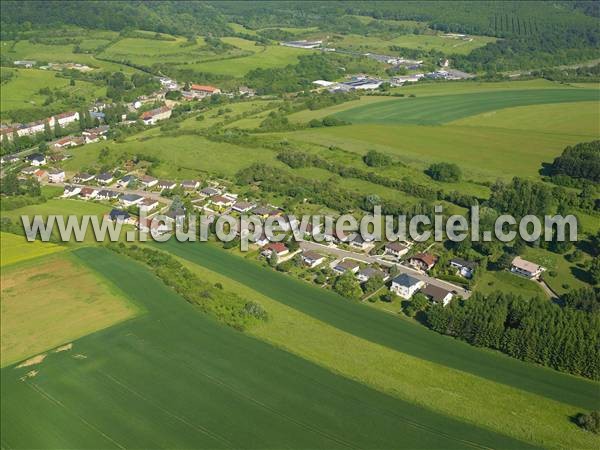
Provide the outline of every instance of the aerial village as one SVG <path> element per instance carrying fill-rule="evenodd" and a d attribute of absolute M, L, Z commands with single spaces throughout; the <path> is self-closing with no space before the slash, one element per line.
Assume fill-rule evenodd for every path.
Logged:
<path fill-rule="evenodd" d="M 93 174 L 84 172 L 68 174 L 60 168 L 60 161 L 70 156 L 64 151 L 110 138 L 110 126 L 105 123 L 103 110 L 111 106 L 98 101 L 86 111 L 93 126 L 80 130 L 80 112 L 68 111 L 33 123 L 5 125 L 0 129 L 0 140 L 39 135 L 51 128 L 60 127 L 73 132 L 49 142 L 47 155 L 31 149 L 1 157 L 2 166 L 24 164 L 19 176 L 64 188 L 62 198 L 98 202 L 107 206 L 105 217 L 110 220 L 132 226 L 143 232 L 160 234 L 184 225 L 183 216 L 188 212 L 180 198 L 186 198 L 185 203 L 214 222 L 219 215 L 255 214 L 264 219 L 278 216 L 282 231 L 290 232 L 293 225 L 287 212 L 275 205 L 261 204 L 253 199 L 241 198 L 218 180 L 169 180 L 157 178 L 126 164 L 111 171 Z M 300 275 L 326 287 L 331 287 L 336 278 L 352 275 L 363 286 L 371 284 L 365 293 L 379 291 L 385 285 L 390 295 L 409 301 L 416 293 L 424 294 L 430 301 L 447 305 L 453 297 L 469 298 L 469 282 L 477 273 L 478 263 L 457 258 L 441 262 L 438 257 L 414 242 L 367 242 L 358 235 L 353 239 L 334 233 L 324 236 L 324 242 L 315 242 L 312 238 L 313 229 L 311 225 L 299 244 L 290 238 L 285 242 L 270 242 L 264 234 L 252 244 L 257 250 L 257 257 L 278 270 L 290 271 L 290 267 L 299 267 L 313 275 Z M 470 78 L 470 74 L 451 69 L 448 59 L 439 61 L 440 70 L 427 73 L 418 72 L 424 61 L 364 52 L 365 57 L 411 71 L 409 75 L 397 75 L 385 80 L 362 74 L 348 75 L 345 81 L 314 80 L 315 91 L 327 90 L 332 93 L 354 91 L 367 92 L 376 90 L 385 83 L 396 86 L 417 82 L 422 79 L 455 80 Z M 216 86 L 182 83 L 167 77 L 159 77 L 160 90 L 151 95 L 139 98 L 126 106 L 133 114 L 145 104 L 164 103 L 158 107 L 138 113 L 136 120 L 128 119 L 128 114 L 123 114 L 120 125 L 140 123 L 150 127 L 170 118 L 175 102 L 164 102 L 168 91 L 181 91 L 181 101 L 186 102 L 202 100 L 214 95 L 233 97 L 255 97 L 255 90 L 242 86 L 235 92 L 224 92 Z M 516 256 L 510 270 L 514 273 L 538 282 L 545 268 Z M 282 46 L 327 51 L 337 51 L 325 46 L 322 40 L 302 41 L 281 42 Z M 444 264 L 446 273 L 465 282 L 459 284 L 433 277 L 428 273 L 439 264 Z M 86 72 L 90 67 L 65 63 L 39 67 L 48 70 L 74 69 Z M 14 61 L 15 65 L 26 68 L 36 67 L 37 61 Z M 169 223 L 157 224 L 151 220 L 158 214 L 165 215 Z M 145 213 L 145 219 L 140 222 L 139 213 Z M 464 34 L 452 38 L 469 39 Z"/>

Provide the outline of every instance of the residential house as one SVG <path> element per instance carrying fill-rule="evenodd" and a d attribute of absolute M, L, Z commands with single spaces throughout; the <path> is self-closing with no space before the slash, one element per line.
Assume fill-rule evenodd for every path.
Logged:
<path fill-rule="evenodd" d="M 359 263 L 355 260 L 350 259 L 346 259 L 340 262 L 332 269 L 339 274 L 343 274 L 349 271 L 354 274 L 358 272 L 360 268 Z"/>
<path fill-rule="evenodd" d="M 84 199 L 94 199 L 97 194 L 99 190 L 91 187 L 83 187 L 81 190 L 79 195 Z"/>
<path fill-rule="evenodd" d="M 472 278 L 474 271 L 477 267 L 477 263 L 465 260 L 461 258 L 454 258 L 450 260 L 450 266 L 456 268 L 459 274 L 464 277 L 468 279 Z"/>
<path fill-rule="evenodd" d="M 33 174 L 33 177 L 39 182 L 40 182 L 45 178 L 48 176 L 48 172 L 45 170 L 41 169 L 37 169 Z"/>
<path fill-rule="evenodd" d="M 96 179 L 98 183 L 105 185 L 107 185 L 113 182 L 114 178 L 112 174 L 108 173 L 103 173 L 101 174 L 96 176 Z"/>
<path fill-rule="evenodd" d="M 211 197 L 215 195 L 217 195 L 221 193 L 221 190 L 217 189 L 213 187 L 205 187 L 207 188 L 203 188 L 200 192 L 200 194 L 206 197 Z"/>
<path fill-rule="evenodd" d="M 131 184 L 135 183 L 138 179 L 133 175 L 126 175 L 120 179 L 117 183 L 118 187 L 127 187 Z"/>
<path fill-rule="evenodd" d="M 87 129 L 82 132 L 82 135 L 85 136 L 92 135 L 105 138 L 105 136 L 108 132 L 110 128 L 109 125 L 103 125 L 93 128 Z"/>
<path fill-rule="evenodd" d="M 400 274 L 392 280 L 390 291 L 395 294 L 407 300 L 411 298 L 414 294 L 416 292 L 423 287 L 425 283 L 423 281 L 411 276 L 407 274 Z"/>
<path fill-rule="evenodd" d="M 434 267 L 438 260 L 438 257 L 432 254 L 428 253 L 420 253 L 413 256 L 409 259 L 409 264 L 419 269 L 424 271 L 428 271 Z"/>
<path fill-rule="evenodd" d="M 515 273 L 522 276 L 532 279 L 536 279 L 540 276 L 542 272 L 546 270 L 544 267 L 532 262 L 526 260 L 521 258 L 520 256 L 516 256 L 513 260 L 511 264 L 511 272 Z"/>
<path fill-rule="evenodd" d="M 195 190 L 200 186 L 200 182 L 195 180 L 185 180 L 181 182 L 181 186 L 186 190 Z"/>
<path fill-rule="evenodd" d="M 409 251 L 409 247 L 397 241 L 392 242 L 385 243 L 385 253 L 392 255 L 399 258 L 405 255 Z"/>
<path fill-rule="evenodd" d="M 213 86 L 207 85 L 191 84 L 191 91 L 195 98 L 202 98 L 216 94 L 220 94 L 221 90 L 218 88 Z"/>
<path fill-rule="evenodd" d="M 119 222 L 129 224 L 136 224 L 138 220 L 133 217 L 126 211 L 121 210 L 117 209 L 112 209 L 106 216 L 109 220 L 115 222 Z"/>
<path fill-rule="evenodd" d="M 246 86 L 241 86 L 238 88 L 238 92 L 240 96 L 250 97 L 254 97 L 256 93 L 257 92 L 253 89 Z"/>
<path fill-rule="evenodd" d="M 172 231 L 172 221 L 161 221 L 157 219 L 143 217 L 145 218 L 139 218 L 138 225 L 139 230 L 145 233 L 151 232 L 153 234 L 157 234 L 157 235 Z"/>
<path fill-rule="evenodd" d="M 53 119 L 58 122 L 61 126 L 65 126 L 69 124 L 79 120 L 80 119 L 79 114 L 78 112 L 66 112 L 54 116 Z"/>
<path fill-rule="evenodd" d="M 371 246 L 371 242 L 369 241 L 364 240 L 362 236 L 358 233 L 356 233 L 355 236 L 347 241 L 351 247 L 355 248 L 359 250 L 363 251 L 367 249 Z"/>
<path fill-rule="evenodd" d="M 95 197 L 98 200 L 113 200 L 118 198 L 119 194 L 118 192 L 110 190 L 101 190 L 99 191 L 98 191 Z"/>
<path fill-rule="evenodd" d="M 14 163 L 20 161 L 20 160 L 19 156 L 15 155 L 6 155 L 1 157 L 0 158 L 0 164 L 9 164 Z"/>
<path fill-rule="evenodd" d="M 77 186 L 67 185 L 64 188 L 63 195 L 62 197 L 66 198 L 75 196 L 79 194 L 81 192 L 81 188 Z"/>
<path fill-rule="evenodd" d="M 255 242 L 259 247 L 263 247 L 269 243 L 270 242 L 264 230 L 257 240 Z"/>
<path fill-rule="evenodd" d="M 0 129 L 0 142 L 2 142 L 5 138 L 10 141 L 13 139 L 13 133 L 17 131 L 17 128 L 13 126 L 6 126 L 2 125 Z"/>
<path fill-rule="evenodd" d="M 26 159 L 30 164 L 30 165 L 38 167 L 46 164 L 46 157 L 43 155 L 38 153 L 34 153 L 26 157 Z"/>
<path fill-rule="evenodd" d="M 65 174 L 64 170 L 60 169 L 50 169 L 48 173 L 48 179 L 49 183 L 60 183 L 64 182 L 65 178 Z"/>
<path fill-rule="evenodd" d="M 161 191 L 164 190 L 170 190 L 174 189 L 177 185 L 176 183 L 168 180 L 159 180 L 157 184 L 157 186 Z"/>
<path fill-rule="evenodd" d="M 153 125 L 159 121 L 167 119 L 171 117 L 172 111 L 170 108 L 165 106 L 144 112 L 139 118 L 147 125 Z"/>
<path fill-rule="evenodd" d="M 139 203 L 139 207 L 140 211 L 148 212 L 151 211 L 157 207 L 158 207 L 159 203 L 158 201 L 150 198 L 145 198 Z"/>
<path fill-rule="evenodd" d="M 238 212 L 241 213 L 246 213 L 250 211 L 257 206 L 256 205 L 256 204 L 251 202 L 247 202 L 241 201 L 243 202 L 236 202 L 232 207 L 233 210 Z"/>
<path fill-rule="evenodd" d="M 211 205 L 212 204 L 221 208 L 231 206 L 234 202 L 232 199 L 221 195 L 215 195 L 210 198 Z"/>
<path fill-rule="evenodd" d="M 281 242 L 274 242 L 267 244 L 264 248 L 263 252 L 260 252 L 265 256 L 271 258 L 274 254 L 278 257 L 281 257 L 289 253 L 289 251 L 285 245 Z"/>
<path fill-rule="evenodd" d="M 367 268 L 362 269 L 357 273 L 357 277 L 360 283 L 366 282 L 372 278 L 377 277 L 381 278 L 384 282 L 389 276 L 383 271 L 375 268 L 369 267 L 365 267 Z"/>
<path fill-rule="evenodd" d="M 440 287 L 431 284 L 427 284 L 421 289 L 421 293 L 425 295 L 432 301 L 436 303 L 440 303 L 445 306 L 451 301 L 453 296 L 452 292 Z"/>
<path fill-rule="evenodd" d="M 143 201 L 144 197 L 141 196 L 136 194 L 125 194 L 120 197 L 119 201 L 123 206 L 128 207 L 139 204 Z"/>
<path fill-rule="evenodd" d="M 82 183 L 92 181 L 95 177 L 96 176 L 83 172 L 85 173 L 79 173 L 74 176 L 72 180 L 75 183 Z"/>
<path fill-rule="evenodd" d="M 144 175 L 139 180 L 141 185 L 145 188 L 150 188 L 158 184 L 158 179 L 148 175 Z"/>
<path fill-rule="evenodd" d="M 59 139 L 52 144 L 54 148 L 59 149 L 76 146 L 81 144 L 82 143 L 81 138 L 80 138 L 73 136 L 68 136 L 63 138 Z"/>
<path fill-rule="evenodd" d="M 266 206 L 258 206 L 251 210 L 253 214 L 261 217 L 265 219 L 270 216 L 274 209 L 274 208 Z"/>
<path fill-rule="evenodd" d="M 312 251 L 306 251 L 302 253 L 302 258 L 303 262 L 311 268 L 315 268 L 321 264 L 325 261 L 325 257 L 316 252 Z"/>
<path fill-rule="evenodd" d="M 36 166 L 28 166 L 30 167 L 26 167 L 21 170 L 20 173 L 25 176 L 33 176 L 34 174 L 38 169 Z"/>

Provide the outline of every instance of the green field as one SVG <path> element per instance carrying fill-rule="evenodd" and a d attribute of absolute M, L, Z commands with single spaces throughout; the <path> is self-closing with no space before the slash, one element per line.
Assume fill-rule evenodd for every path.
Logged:
<path fill-rule="evenodd" d="M 46 98 L 47 97 L 38 93 L 41 88 L 47 87 L 51 89 L 58 88 L 65 91 L 74 96 L 81 96 L 90 102 L 106 94 L 105 88 L 83 81 L 77 81 L 75 86 L 70 86 L 68 78 L 56 78 L 57 72 L 32 69 L 11 69 L 2 67 L 2 72 L 8 71 L 14 74 L 13 78 L 1 87 L 2 94 L 0 97 L 0 119 L 3 121 L 10 121 L 6 113 L 12 110 L 20 109 L 41 108 Z M 47 106 L 54 108 L 62 108 L 64 104 L 59 100 Z"/>
<path fill-rule="evenodd" d="M 563 151 L 566 146 L 590 140 L 590 135 L 556 134 L 535 131 L 492 128 L 461 127 L 450 124 L 439 126 L 361 124 L 348 126 L 304 130 L 287 134 L 291 139 L 329 146 L 336 146 L 363 155 L 370 149 L 386 152 L 398 158 L 403 162 L 425 170 L 432 162 L 450 162 L 458 164 L 462 169 L 466 179 L 486 181 L 517 176 L 538 178 L 542 162 L 550 162 Z"/>
<path fill-rule="evenodd" d="M 269 311 L 270 319 L 248 331 L 253 335 L 342 375 L 368 385 L 385 393 L 459 419 L 527 441 L 531 440 L 545 447 L 577 446 L 583 448 L 592 446 L 592 437 L 573 427 L 564 417 L 572 415 L 578 408 L 556 402 L 504 385 L 402 353 L 350 334 L 286 305 L 243 284 L 199 265 L 187 262 L 187 266 L 204 279 L 219 282 L 242 297 L 251 299 L 261 304 Z M 490 398 L 495 399 L 490 409 Z M 396 313 L 401 308 L 396 304 Z M 405 317 L 398 320 L 409 321 Z"/>
<path fill-rule="evenodd" d="M 137 71 L 136 69 L 126 66 L 96 59 L 94 55 L 85 53 L 74 53 L 74 45 L 54 45 L 38 43 L 33 43 L 29 41 L 19 41 L 13 46 L 11 41 L 3 41 L 0 48 L 3 55 L 4 53 L 13 60 L 34 60 L 40 62 L 64 63 L 71 62 L 84 64 L 106 70 L 115 71 L 122 70 L 129 73 Z M 105 32 L 91 33 L 84 36 L 86 38 L 104 38 Z"/>
<path fill-rule="evenodd" d="M 233 279 L 282 303 L 349 333 L 370 341 L 410 355 L 453 368 L 562 402 L 592 408 L 597 400 L 597 383 L 563 374 L 544 368 L 528 364 L 496 353 L 480 350 L 429 331 L 423 327 L 401 321 L 366 306 L 344 300 L 336 294 L 313 287 L 303 282 L 272 271 L 266 271 L 256 264 L 228 253 L 210 245 L 181 245 L 171 242 L 160 247 L 176 255 Z"/>
<path fill-rule="evenodd" d="M 496 40 L 495 38 L 484 36 L 471 36 L 469 40 L 463 40 L 448 38 L 438 35 L 420 35 L 408 34 L 389 39 L 373 36 L 363 36 L 350 34 L 343 36 L 337 36 L 333 41 L 328 42 L 328 46 L 364 52 L 370 52 L 402 56 L 401 52 L 391 51 L 389 46 L 396 46 L 426 51 L 433 50 L 441 51 L 446 54 L 467 54 L 476 49 Z"/>
<path fill-rule="evenodd" d="M 372 103 L 336 113 L 334 117 L 354 123 L 398 124 L 438 125 L 470 116 L 500 109 L 521 106 L 555 103 L 562 103 L 584 101 L 598 101 L 600 97 L 600 91 L 593 89 L 557 89 L 549 90 L 512 91 L 474 93 L 431 97 L 422 97 L 399 99 L 395 102 Z"/>
<path fill-rule="evenodd" d="M 51 243 L 43 243 L 38 241 L 32 242 L 26 241 L 25 237 L 16 235 L 9 233 L 0 232 L 0 266 L 10 265 L 22 261 L 62 251 L 65 248 Z"/>
<path fill-rule="evenodd" d="M 109 326 L 134 316 L 138 310 L 115 289 L 99 278 L 95 272 L 71 257 L 69 253 L 62 253 L 3 267 L 1 279 L 1 366 L 5 366 L 32 356 Z M 4 232 L 2 238 L 2 247 L 5 243 Z M 52 244 L 35 244 L 53 247 Z"/>
<path fill-rule="evenodd" d="M 2 446 L 9 448 L 127 448 L 132 447 L 151 448 L 393 448 L 399 444 L 412 448 L 529 448 L 526 444 L 402 401 L 335 374 L 290 354 L 218 324 L 202 315 L 138 264 L 100 249 L 86 248 L 75 253 L 146 310 L 147 314 L 76 341 L 70 351 L 51 354 L 40 364 L 17 370 L 11 367 L 2 370 L 3 400 L 1 406 Z M 35 429 L 36 433 L 24 433 L 23 429 Z"/>
<path fill-rule="evenodd" d="M 108 147 L 110 152 L 110 158 L 115 160 L 124 153 L 134 154 L 139 153 L 155 156 L 161 160 L 161 164 L 155 170 L 156 175 L 160 177 L 172 177 L 179 179 L 199 177 L 203 179 L 209 175 L 226 176 L 231 176 L 254 162 L 274 162 L 274 152 L 266 149 L 252 149 L 226 143 L 213 142 L 199 136 L 189 135 L 174 137 L 158 137 L 139 141 L 131 139 L 123 143 L 110 142 L 87 145 L 74 152 L 74 157 L 66 162 L 65 168 L 72 171 L 77 171 L 82 167 L 90 167 L 96 165 L 100 165 L 97 160 L 99 151 L 104 147 Z"/>
<path fill-rule="evenodd" d="M 297 63 L 299 55 L 308 54 L 314 52 L 313 50 L 300 49 L 276 45 L 262 46 L 255 46 L 254 42 L 238 38 L 223 38 L 224 41 L 253 52 L 253 55 L 239 57 L 229 58 L 192 64 L 188 67 L 204 72 L 240 77 L 254 69 L 261 68 L 265 69 L 284 66 Z"/>

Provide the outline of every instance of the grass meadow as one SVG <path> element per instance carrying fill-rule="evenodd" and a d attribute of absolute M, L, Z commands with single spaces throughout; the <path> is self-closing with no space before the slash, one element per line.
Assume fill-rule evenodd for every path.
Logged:
<path fill-rule="evenodd" d="M 7 266 L 3 265 L 1 277 L 1 356 L 0 363 L 2 367 L 20 361 L 121 321 L 134 316 L 137 311 L 113 286 L 109 285 L 92 270 L 81 264 L 67 252 L 46 256 L 38 250 L 39 257 Z M 27 246 L 56 248 L 53 244 L 34 243 Z M 1 239 L 4 254 L 6 243 L 11 241 L 4 232 Z"/>
<path fill-rule="evenodd" d="M 60 89 L 67 92 L 71 95 L 81 96 L 85 98 L 90 102 L 99 97 L 105 95 L 105 89 L 88 82 L 82 81 L 77 81 L 75 86 L 70 86 L 69 79 L 56 77 L 57 72 L 32 69 L 11 69 L 2 67 L 2 72 L 8 71 L 14 74 L 13 78 L 5 84 L 2 85 L 2 94 L 0 97 L 0 119 L 4 121 L 9 121 L 7 113 L 12 110 L 21 109 L 38 108 L 42 107 L 46 97 L 37 93 L 41 88 L 48 87 L 51 89 Z M 47 106 L 55 108 L 61 107 L 61 101 L 59 100 Z"/>
<path fill-rule="evenodd" d="M 0 267 L 35 258 L 63 251 L 64 247 L 51 243 L 43 243 L 38 241 L 32 242 L 26 241 L 24 237 L 9 233 L 0 232 L 0 241 L 1 245 L 0 254 Z"/>
<path fill-rule="evenodd" d="M 75 341 L 69 351 L 49 354 L 40 364 L 20 369 L 4 367 L 1 378 L 3 398 L 1 406 L 2 446 L 13 448 L 107 448 L 148 447 L 241 448 L 375 448 L 394 447 L 400 442 L 411 448 L 456 448 L 475 447 L 530 448 L 528 444 L 387 395 L 254 338 L 225 327 L 208 318 L 164 285 L 147 270 L 137 263 L 96 248 L 79 249 L 75 255 L 120 288 L 132 301 L 144 307 L 146 314 Z M 36 433 L 22 433 L 23 428 L 36 429 Z"/>

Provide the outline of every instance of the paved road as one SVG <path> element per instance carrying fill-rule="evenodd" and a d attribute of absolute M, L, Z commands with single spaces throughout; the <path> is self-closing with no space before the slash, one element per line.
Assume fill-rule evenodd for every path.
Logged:
<path fill-rule="evenodd" d="M 299 246 L 304 250 L 310 250 L 328 254 L 340 258 L 352 258 L 370 264 L 376 263 L 385 266 L 390 267 L 394 266 L 398 269 L 399 273 L 404 273 L 410 275 L 427 283 L 456 293 L 463 298 L 468 298 L 472 292 L 461 287 L 448 282 L 431 277 L 423 272 L 399 263 L 394 263 L 383 259 L 377 256 L 373 256 L 341 249 L 336 247 L 309 241 L 302 241 Z"/>
<path fill-rule="evenodd" d="M 80 187 L 81 188 L 88 187 L 92 187 L 96 189 L 103 189 L 116 191 L 125 194 L 135 194 L 165 203 L 169 205 L 173 202 L 171 199 L 163 197 L 157 192 L 150 192 L 142 190 L 129 189 L 115 186 L 108 186 L 104 187 L 98 186 L 91 186 L 83 184 L 71 183 L 48 183 L 47 181 L 43 181 L 41 184 L 49 186 L 56 186 L 63 187 L 67 185 Z"/>

